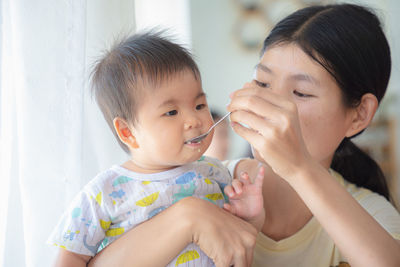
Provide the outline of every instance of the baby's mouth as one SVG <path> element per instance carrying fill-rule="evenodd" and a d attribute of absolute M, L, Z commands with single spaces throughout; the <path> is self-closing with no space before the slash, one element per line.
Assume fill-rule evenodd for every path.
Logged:
<path fill-rule="evenodd" d="M 189 144 L 187 145 L 196 144 L 200 144 L 202 141 L 201 140 L 196 142 L 194 141 L 185 141 L 184 144 Z"/>

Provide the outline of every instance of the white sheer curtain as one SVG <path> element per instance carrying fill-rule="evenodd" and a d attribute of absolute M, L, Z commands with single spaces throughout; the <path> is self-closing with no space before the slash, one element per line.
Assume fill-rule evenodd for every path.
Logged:
<path fill-rule="evenodd" d="M 139 24 L 145 27 L 158 25 L 171 28 L 181 41 L 189 46 L 190 34 L 188 0 L 170 0 L 168 5 L 162 0 L 121 0 L 117 1 L 101 0 L 66 0 L 62 1 L 44 0 L 0 0 L 1 21 L 0 38 L 1 79 L 0 98 L 0 266 L 50 266 L 58 249 L 45 245 L 46 240 L 61 214 L 77 191 L 98 172 L 126 160 L 126 156 L 119 147 L 91 97 L 87 82 L 91 64 L 100 55 L 100 51 L 107 47 L 119 36 L 134 32 L 135 28 L 135 4 L 140 8 L 141 19 Z M 155 21 L 151 10 L 158 10 L 161 4 L 163 12 L 156 16 L 160 19 Z"/>
<path fill-rule="evenodd" d="M 160 26 L 168 29 L 170 33 L 174 35 L 174 39 L 179 43 L 190 49 L 192 48 L 191 24 L 190 11 L 190 5 L 189 0 L 135 0 L 135 6 L 136 28 L 138 30 Z"/>
<path fill-rule="evenodd" d="M 112 164 L 122 162 L 126 157 L 116 143 L 91 98 L 87 84 L 90 63 L 99 52 L 111 42 L 114 36 L 134 30 L 134 5 L 132 1 L 82 0 L 56 1 L 48 0 L 2 0 L 1 5 L 1 103 L 0 138 L 1 156 L 0 182 L 0 266 L 50 266 L 56 250 L 45 245 L 45 241 L 66 205 L 81 187 L 100 170 L 108 167 Z"/>

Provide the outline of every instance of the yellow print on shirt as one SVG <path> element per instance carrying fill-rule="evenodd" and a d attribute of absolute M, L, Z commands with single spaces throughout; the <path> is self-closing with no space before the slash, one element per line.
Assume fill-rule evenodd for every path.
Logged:
<path fill-rule="evenodd" d="M 101 206 L 102 198 L 102 192 L 100 192 L 96 195 L 95 200 L 99 205 L 100 206 Z M 91 195 L 91 200 L 93 198 Z"/>
<path fill-rule="evenodd" d="M 212 193 L 214 194 L 209 194 L 205 195 L 205 197 L 211 200 L 217 201 L 215 200 L 220 200 L 224 199 L 223 195 L 220 193 Z"/>
<path fill-rule="evenodd" d="M 104 230 L 108 230 L 110 228 L 111 222 L 112 221 L 105 221 L 101 219 L 100 218 L 100 224 L 101 226 Z"/>
<path fill-rule="evenodd" d="M 111 237 L 123 234 L 125 229 L 121 227 L 122 228 L 116 228 L 110 229 L 107 231 L 106 232 L 106 236 L 110 237 L 111 235 Z"/>
<path fill-rule="evenodd" d="M 195 250 L 190 250 L 180 255 L 177 260 L 175 266 L 178 266 L 179 264 L 183 264 L 189 261 L 195 260 L 196 259 L 200 257 L 197 251 Z"/>
<path fill-rule="evenodd" d="M 212 184 L 212 181 L 210 179 L 206 178 L 204 180 L 206 184 Z"/>
<path fill-rule="evenodd" d="M 158 191 L 154 193 L 149 195 L 138 201 L 136 203 L 137 206 L 145 207 L 150 205 L 154 203 L 158 198 L 159 194 L 159 191 Z"/>

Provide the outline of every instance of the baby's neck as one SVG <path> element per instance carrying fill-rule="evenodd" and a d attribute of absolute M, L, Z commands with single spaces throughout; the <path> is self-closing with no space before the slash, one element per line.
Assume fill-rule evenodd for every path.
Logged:
<path fill-rule="evenodd" d="M 150 174 L 151 173 L 158 173 L 166 171 L 180 166 L 150 166 L 136 163 L 136 162 L 132 160 L 129 160 L 124 163 L 121 166 L 131 171 L 138 173 Z"/>

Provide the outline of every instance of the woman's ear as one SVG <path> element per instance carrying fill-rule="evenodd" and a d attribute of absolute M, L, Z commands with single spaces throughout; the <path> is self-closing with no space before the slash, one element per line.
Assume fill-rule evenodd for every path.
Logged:
<path fill-rule="evenodd" d="M 136 148 L 140 148 L 135 137 L 132 133 L 127 122 L 123 119 L 119 117 L 115 117 L 113 121 L 114 128 L 120 140 L 132 150 Z"/>
<path fill-rule="evenodd" d="M 360 132 L 365 129 L 369 125 L 373 118 L 378 107 L 378 101 L 375 95 L 371 94 L 372 93 L 367 93 L 362 96 L 360 103 L 355 109 L 354 115 L 351 126 L 346 133 L 346 137 L 350 137 Z"/>

